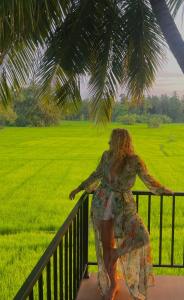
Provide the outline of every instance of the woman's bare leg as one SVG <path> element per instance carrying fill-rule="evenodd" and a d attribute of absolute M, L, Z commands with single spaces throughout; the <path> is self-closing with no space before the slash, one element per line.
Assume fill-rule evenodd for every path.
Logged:
<path fill-rule="evenodd" d="M 113 219 L 109 219 L 111 220 L 102 220 L 100 226 L 101 231 L 101 235 L 103 250 L 103 254 L 105 266 L 111 281 L 111 287 L 109 293 L 109 294 L 106 299 L 110 300 L 114 300 L 114 298 L 117 288 L 116 269 L 116 267 L 117 263 L 116 263 L 112 266 L 109 265 L 110 260 L 111 256 L 111 252 L 115 245 L 114 233 L 113 226 Z"/>

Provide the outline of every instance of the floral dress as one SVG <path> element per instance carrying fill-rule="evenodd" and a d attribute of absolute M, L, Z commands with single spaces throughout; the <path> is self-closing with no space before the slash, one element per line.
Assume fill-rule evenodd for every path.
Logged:
<path fill-rule="evenodd" d="M 137 299 L 142 300 L 147 299 L 147 288 L 150 286 L 155 286 L 155 276 L 153 272 L 151 248 L 149 234 L 141 218 L 138 214 L 136 208 L 136 204 L 131 189 L 135 182 L 137 174 L 153 194 L 160 194 L 164 192 L 165 187 L 162 185 L 150 175 L 144 161 L 136 154 L 127 157 L 124 167 L 118 176 L 110 177 L 110 153 L 107 149 L 103 153 L 100 161 L 95 171 L 85 180 L 79 186 L 88 192 L 94 191 L 91 206 L 90 214 L 95 235 L 95 244 L 98 267 L 98 286 L 102 295 L 105 295 L 111 284 L 110 279 L 106 270 L 103 258 L 103 250 L 99 227 L 101 220 L 108 220 L 113 218 L 114 222 L 114 231 L 115 245 L 119 254 L 117 264 L 116 274 L 124 279 L 132 299 Z"/>

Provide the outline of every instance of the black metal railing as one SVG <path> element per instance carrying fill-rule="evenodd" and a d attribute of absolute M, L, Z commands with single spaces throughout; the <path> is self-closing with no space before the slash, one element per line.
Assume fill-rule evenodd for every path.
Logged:
<path fill-rule="evenodd" d="M 14 300 L 34 299 L 75 300 L 76 298 L 81 280 L 88 277 L 88 265 L 97 265 L 97 262 L 89 262 L 88 251 L 88 247 L 89 243 L 88 239 L 89 223 L 89 199 L 90 195 L 85 192 L 72 210 L 68 217 L 55 236 L 46 250 L 18 292 L 14 298 Z M 160 203 L 158 214 L 159 216 L 159 236 L 158 259 L 158 263 L 152 265 L 156 267 L 184 268 L 184 241 L 182 241 L 182 249 L 180 249 L 183 256 L 182 259 L 182 263 L 176 264 L 174 262 L 175 229 L 176 211 L 176 198 L 183 200 L 184 192 L 178 192 L 172 195 L 171 229 L 170 252 L 170 263 L 162 263 L 163 243 L 163 217 L 164 213 L 163 209 L 164 195 L 157 196 L 148 191 L 133 191 L 137 206 L 137 211 L 139 211 L 139 200 L 147 202 L 147 227 L 150 234 L 151 234 L 151 221 L 152 203 L 153 197 L 159 197 Z"/>
<path fill-rule="evenodd" d="M 31 300 L 36 299 L 54 299 L 59 300 L 69 299 L 71 300 L 76 298 L 81 279 L 88 276 L 88 208 L 88 194 L 84 193 L 79 200 L 64 223 L 61 227 L 40 259 L 22 286 L 14 298 L 16 300 L 22 300 L 27 299 Z"/>
<path fill-rule="evenodd" d="M 175 236 L 176 222 L 176 199 L 177 197 L 179 201 L 182 201 L 184 196 L 184 192 L 175 192 L 172 196 L 171 194 L 172 199 L 171 206 L 171 213 L 170 217 L 171 225 L 171 236 L 169 244 L 170 244 L 170 262 L 166 264 L 162 263 L 163 243 L 166 242 L 163 238 L 163 221 L 164 211 L 163 207 L 164 201 L 165 200 L 167 201 L 166 204 L 168 204 L 167 198 L 168 200 L 168 195 L 167 197 L 166 195 L 164 200 L 164 194 L 162 195 L 153 195 L 151 192 L 147 191 L 134 191 L 133 193 L 136 197 L 137 211 L 138 213 L 139 207 L 139 200 L 140 196 L 147 196 L 148 209 L 147 212 L 147 227 L 150 234 L 151 236 L 151 230 L 150 226 L 151 222 L 151 208 L 152 200 L 152 196 L 155 197 L 159 198 L 160 205 L 157 208 L 156 214 L 159 216 L 159 237 L 158 258 L 158 263 L 153 264 L 154 267 L 165 267 L 180 268 L 184 268 L 184 237 L 180 236 L 181 242 L 181 247 L 180 251 L 182 254 L 182 263 L 178 264 L 174 263 Z M 179 203 L 179 207 L 177 213 L 182 212 L 182 204 L 184 210 L 184 205 L 183 203 Z M 183 220 L 183 218 L 180 219 Z"/>

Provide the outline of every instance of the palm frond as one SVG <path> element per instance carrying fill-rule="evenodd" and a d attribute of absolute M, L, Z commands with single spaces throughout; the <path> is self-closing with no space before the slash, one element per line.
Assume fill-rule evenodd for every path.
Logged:
<path fill-rule="evenodd" d="M 3 0 L 0 3 L 0 100 L 5 104 L 11 100 L 12 93 L 19 90 L 23 86 L 28 83 L 35 68 L 35 61 L 41 48 L 45 48 L 48 40 L 56 29 L 63 21 L 66 15 L 70 11 L 72 6 L 71 1 L 65 0 L 66 1 L 54 0 L 24 0 L 20 1 L 8 0 L 9 1 Z"/>
<path fill-rule="evenodd" d="M 0 0 L 0 43 L 1 61 L 5 54 L 10 49 L 11 45 L 23 40 L 31 38 L 35 43 L 45 43 L 45 40 L 53 30 L 52 27 L 57 25 L 61 23 L 65 15 L 69 9 L 70 1 L 50 0 L 30 0 L 28 1 L 24 0 L 20 1 L 8 0 Z"/>
<path fill-rule="evenodd" d="M 12 95 L 18 93 L 19 91 L 24 85 L 29 83 L 29 81 L 33 75 L 34 71 L 35 62 L 37 57 L 38 49 L 31 39 L 29 42 L 28 40 L 21 43 L 16 47 L 16 45 L 9 50 L 4 57 L 3 62 L 0 66 L 0 101 L 6 105 L 8 101 L 11 101 Z"/>
<path fill-rule="evenodd" d="M 66 110 L 70 110 L 70 112 L 77 112 L 81 104 L 80 85 L 79 79 L 75 77 L 66 77 L 68 76 L 62 74 L 62 76 L 58 76 L 54 93 L 55 102 L 57 103 L 62 112 L 65 112 Z"/>
<path fill-rule="evenodd" d="M 115 102 L 115 98 L 116 97 L 112 96 L 110 98 L 109 93 L 107 94 L 104 93 L 104 98 L 99 99 L 101 100 L 95 98 L 91 98 L 89 102 L 90 104 L 90 119 L 95 122 L 96 125 L 100 124 L 105 125 L 108 123 L 106 122 L 110 122 L 112 117 L 112 110 L 114 106 Z"/>
<path fill-rule="evenodd" d="M 182 0 L 167 0 L 167 3 L 170 10 L 174 18 L 175 17 L 176 17 L 177 14 L 181 7 L 182 9 L 182 18 L 184 15 L 184 1 Z"/>
<path fill-rule="evenodd" d="M 111 7 L 104 6 L 95 0 L 84 0 L 82 1 L 78 1 L 71 11 L 66 17 L 62 24 L 56 30 L 51 36 L 48 41 L 48 46 L 41 68 L 42 77 L 45 83 L 42 82 L 41 86 L 47 86 L 47 80 L 48 82 L 47 73 L 50 78 L 50 67 L 48 68 L 50 61 L 53 68 L 54 69 L 56 65 L 59 66 L 60 74 L 62 78 L 57 86 L 57 91 L 56 95 L 59 96 L 60 102 L 66 98 L 65 88 L 70 95 L 73 95 L 73 91 L 76 91 L 76 80 L 80 75 L 90 74 L 93 72 L 90 83 L 95 89 L 95 84 L 97 84 L 96 76 L 96 69 L 95 62 L 99 61 L 97 65 L 101 64 L 100 60 L 104 57 L 104 53 L 101 53 L 101 58 L 96 56 L 97 45 L 103 40 L 103 33 L 100 33 L 100 39 L 96 38 L 102 28 L 100 12 L 104 18 L 104 11 L 106 11 L 108 7 L 108 11 L 110 11 Z M 106 95 L 108 100 L 110 88 L 106 86 L 103 93 L 102 90 L 101 96 Z M 114 82 L 115 80 L 111 74 L 109 82 L 114 89 Z M 62 82 L 66 75 L 70 83 Z M 99 75 L 101 76 L 105 73 L 100 70 Z M 106 46 L 105 42 L 103 46 L 106 52 Z M 79 94 L 77 94 L 75 99 L 79 99 Z M 98 100 L 100 101 L 100 97 L 98 92 Z M 95 78 L 96 82 L 94 84 L 93 78 Z M 75 84 L 71 86 L 71 82 Z M 93 108 L 91 114 L 93 116 Z M 110 96 L 113 96 L 113 91 Z M 61 92 L 58 91 L 60 87 Z M 76 100 L 72 97 L 74 102 Z M 104 58 L 108 60 L 108 57 Z M 97 98 L 96 94 L 94 98 Z M 103 102 L 107 104 L 107 101 Z"/>
<path fill-rule="evenodd" d="M 103 8 L 100 2 L 98 9 L 101 13 L 100 18 L 98 14 L 95 21 L 95 33 L 93 37 L 93 45 L 91 51 L 90 71 L 89 90 L 92 97 L 91 104 L 91 115 L 95 122 L 102 122 L 103 124 L 111 119 L 112 108 L 117 95 L 118 84 L 122 83 L 123 67 L 123 60 L 125 51 L 124 46 L 125 37 L 124 35 L 122 14 L 119 8 L 114 1 L 105 1 L 105 7 Z"/>
<path fill-rule="evenodd" d="M 57 56 L 55 52 L 56 48 L 51 46 L 47 49 L 43 56 L 43 58 L 40 62 L 40 64 L 37 69 L 36 78 L 36 82 L 38 89 L 37 95 L 40 101 L 44 101 L 48 102 L 53 101 L 58 104 L 62 112 L 72 108 L 72 104 L 76 112 L 79 107 L 81 103 L 80 90 L 79 80 L 77 76 L 71 74 L 64 71 L 57 60 Z"/>
<path fill-rule="evenodd" d="M 85 32 L 80 37 L 78 45 L 74 35 L 78 36 L 82 33 L 75 30 L 80 26 L 76 26 L 78 21 L 79 25 L 83 22 L 84 26 L 88 26 L 88 22 L 86 16 L 92 6 L 89 5 L 91 1 L 81 1 L 83 5 L 82 7 L 79 1 L 64 1 L 54 0 L 50 1 L 46 0 L 36 1 L 31 0 L 27 8 L 26 1 L 21 2 L 22 6 L 18 2 L 10 1 L 8 6 L 6 2 L 1 3 L 0 9 L 4 11 L 0 15 L 0 22 L 2 30 L 1 38 L 2 51 L 0 51 L 1 59 L 0 71 L 5 74 L 1 79 L 2 85 L 0 97 L 5 104 L 12 94 L 8 94 L 8 87 L 19 90 L 18 89 L 27 82 L 28 78 L 26 72 L 29 72 L 31 76 L 36 54 L 41 46 L 46 49 L 45 53 L 42 57 L 40 72 L 36 72 L 40 78 L 43 75 L 42 68 L 44 71 L 44 63 L 46 71 L 45 81 L 40 84 L 43 90 L 40 94 L 44 94 L 46 90 L 46 84 L 48 84 L 48 89 L 53 73 L 49 74 L 51 68 L 55 74 L 54 79 L 56 76 L 58 67 L 66 77 L 66 70 L 72 68 L 73 75 L 67 76 L 71 84 L 64 83 L 64 87 L 68 90 L 70 86 L 72 88 L 70 95 L 72 95 L 78 84 L 74 84 L 76 76 L 75 73 L 83 72 L 81 67 L 82 61 L 87 55 L 86 50 L 90 47 L 89 43 L 90 39 L 86 42 L 84 38 Z M 9 31 L 5 39 L 6 23 L 6 18 L 9 14 Z M 12 24 L 16 23 L 15 18 L 23 20 L 18 24 L 16 24 L 16 29 Z M 13 65 L 11 67 L 12 57 L 16 57 Z M 61 81 L 57 86 L 57 91 L 59 86 L 61 86 Z M 74 60 L 75 65 L 71 64 Z M 86 21 L 84 25 L 84 17 Z M 61 100 L 61 92 L 60 94 L 60 102 Z M 82 46 L 82 41 L 85 41 Z M 78 94 L 75 98 L 78 99 Z"/>
<path fill-rule="evenodd" d="M 124 60 L 124 82 L 127 88 L 128 92 L 128 96 L 137 104 L 142 102 L 144 92 L 151 87 L 155 79 L 156 73 L 158 69 L 162 64 L 165 58 L 164 53 L 164 47 L 165 43 L 161 32 L 150 7 L 149 1 L 143 1 L 141 0 L 135 1 L 123 1 L 121 8 L 124 12 L 123 16 L 125 20 L 124 22 L 125 26 L 124 29 L 126 32 L 126 54 Z"/>

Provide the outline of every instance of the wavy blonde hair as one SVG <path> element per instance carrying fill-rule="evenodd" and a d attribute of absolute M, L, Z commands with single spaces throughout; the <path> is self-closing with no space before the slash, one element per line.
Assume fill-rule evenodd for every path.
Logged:
<path fill-rule="evenodd" d="M 129 130 L 127 130 L 123 128 L 116 128 L 112 130 L 111 137 L 111 142 L 113 145 L 113 151 L 111 148 L 109 151 L 110 156 L 116 157 L 115 158 L 110 169 L 110 173 L 113 175 L 118 173 L 121 168 L 122 170 L 122 168 L 126 161 L 126 158 L 135 154 L 134 148 L 132 143 L 132 139 L 128 131 Z"/>

